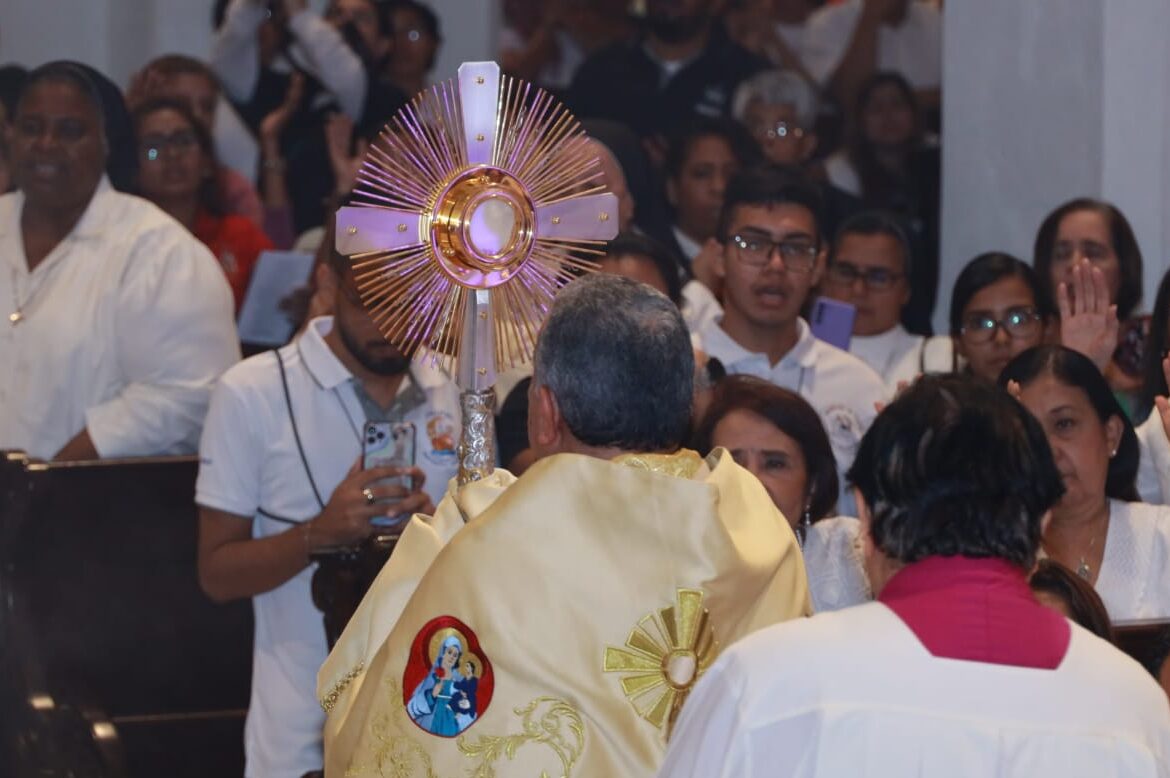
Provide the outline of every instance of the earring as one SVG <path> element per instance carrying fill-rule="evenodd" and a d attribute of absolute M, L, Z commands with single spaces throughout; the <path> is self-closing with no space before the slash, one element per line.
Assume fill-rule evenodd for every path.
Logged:
<path fill-rule="evenodd" d="M 1113 449 L 1110 453 L 1109 456 L 1111 459 L 1115 457 L 1117 453 L 1117 449 Z"/>

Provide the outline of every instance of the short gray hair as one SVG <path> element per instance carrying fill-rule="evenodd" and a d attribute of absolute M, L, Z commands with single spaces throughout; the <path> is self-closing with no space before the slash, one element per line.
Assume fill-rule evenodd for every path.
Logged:
<path fill-rule="evenodd" d="M 676 305 L 650 286 L 610 274 L 590 274 L 571 283 L 560 291 L 537 342 L 533 382 L 547 387 L 555 397 L 566 424 L 576 438 L 587 445 L 613 447 L 628 451 L 661 451 L 678 449 L 688 433 L 693 400 L 694 356 L 686 326 Z"/>
<path fill-rule="evenodd" d="M 819 107 L 818 95 L 812 85 L 804 78 L 792 70 L 764 70 L 739 85 L 734 94 L 732 104 L 732 116 L 742 123 L 749 105 L 756 100 L 769 105 L 792 105 L 795 111 L 798 121 L 803 128 L 812 129 L 816 123 Z"/>

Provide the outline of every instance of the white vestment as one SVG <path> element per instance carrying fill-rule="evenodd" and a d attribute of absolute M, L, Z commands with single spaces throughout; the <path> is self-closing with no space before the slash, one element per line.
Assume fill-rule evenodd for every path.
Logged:
<path fill-rule="evenodd" d="M 1075 776 L 1146 778 L 1170 777 L 1170 707 L 1161 689 L 1134 660 L 1074 624 L 1067 654 L 1055 671 L 933 657 L 898 617 L 883 604 L 875 603 L 762 629 L 728 648 L 701 680 L 684 707 L 659 778 L 809 778 L 820 777 L 1071 778 Z"/>

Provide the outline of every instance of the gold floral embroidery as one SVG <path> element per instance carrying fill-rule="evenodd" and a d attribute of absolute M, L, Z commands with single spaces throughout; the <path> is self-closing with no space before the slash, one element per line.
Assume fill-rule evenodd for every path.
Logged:
<path fill-rule="evenodd" d="M 633 453 L 622 454 L 611 460 L 615 463 L 664 475 L 687 479 L 691 478 L 703 463 L 703 459 L 694 451 L 687 449 L 681 449 L 673 454 Z"/>
<path fill-rule="evenodd" d="M 557 778 L 569 778 L 575 764 L 582 754 L 585 743 L 584 724 L 577 710 L 565 700 L 549 697 L 539 697 L 525 707 L 515 709 L 513 713 L 522 717 L 521 732 L 502 736 L 481 736 L 472 744 L 466 736 L 458 738 L 458 747 L 463 754 L 478 761 L 470 775 L 474 778 L 496 778 L 495 766 L 502 756 L 512 760 L 518 750 L 527 745 L 544 745 L 553 751 L 560 761 L 561 771 Z M 541 770 L 540 778 L 551 778 L 547 770 Z"/>
<path fill-rule="evenodd" d="M 521 718 L 521 732 L 502 735 L 481 735 L 473 743 L 468 736 L 460 736 L 455 742 L 462 754 L 476 761 L 466 774 L 472 778 L 496 778 L 497 763 L 503 758 L 513 760 L 520 749 L 532 745 L 544 745 L 550 750 L 549 761 L 561 764 L 555 778 L 571 778 L 572 769 L 580 758 L 585 746 L 584 723 L 578 711 L 566 701 L 550 697 L 540 697 L 513 712 Z M 390 713 L 374 717 L 368 732 L 374 744 L 370 762 L 352 763 L 345 773 L 348 778 L 376 776 L 380 778 L 439 778 L 427 749 L 414 734 L 415 729 L 401 704 L 402 692 L 398 682 L 390 679 L 386 685 L 391 706 Z M 542 770 L 539 778 L 554 778 L 548 770 Z M 431 738 L 426 743 L 441 742 Z"/>
<path fill-rule="evenodd" d="M 330 714 L 335 706 L 341 695 L 354 679 L 364 672 L 364 663 L 360 661 L 357 665 L 338 680 L 324 697 L 320 700 L 320 704 L 326 714 Z"/>
<path fill-rule="evenodd" d="M 666 727 L 667 736 L 690 690 L 713 660 L 717 652 L 717 644 L 703 604 L 704 594 L 700 589 L 678 589 L 676 597 L 676 604 L 645 616 L 630 633 L 623 648 L 607 647 L 603 666 L 604 672 L 625 673 L 621 681 L 623 691 L 639 715 L 658 728 Z"/>

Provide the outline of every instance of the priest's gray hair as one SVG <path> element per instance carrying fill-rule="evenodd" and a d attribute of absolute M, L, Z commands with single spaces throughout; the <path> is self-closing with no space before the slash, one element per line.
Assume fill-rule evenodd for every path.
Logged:
<path fill-rule="evenodd" d="M 576 280 L 560 290 L 538 340 L 535 354 L 534 383 L 549 388 L 571 433 L 584 444 L 633 451 L 672 451 L 681 446 L 689 430 L 693 396 L 694 356 L 687 329 L 677 305 L 652 287 L 616 275 L 594 274 Z"/>

